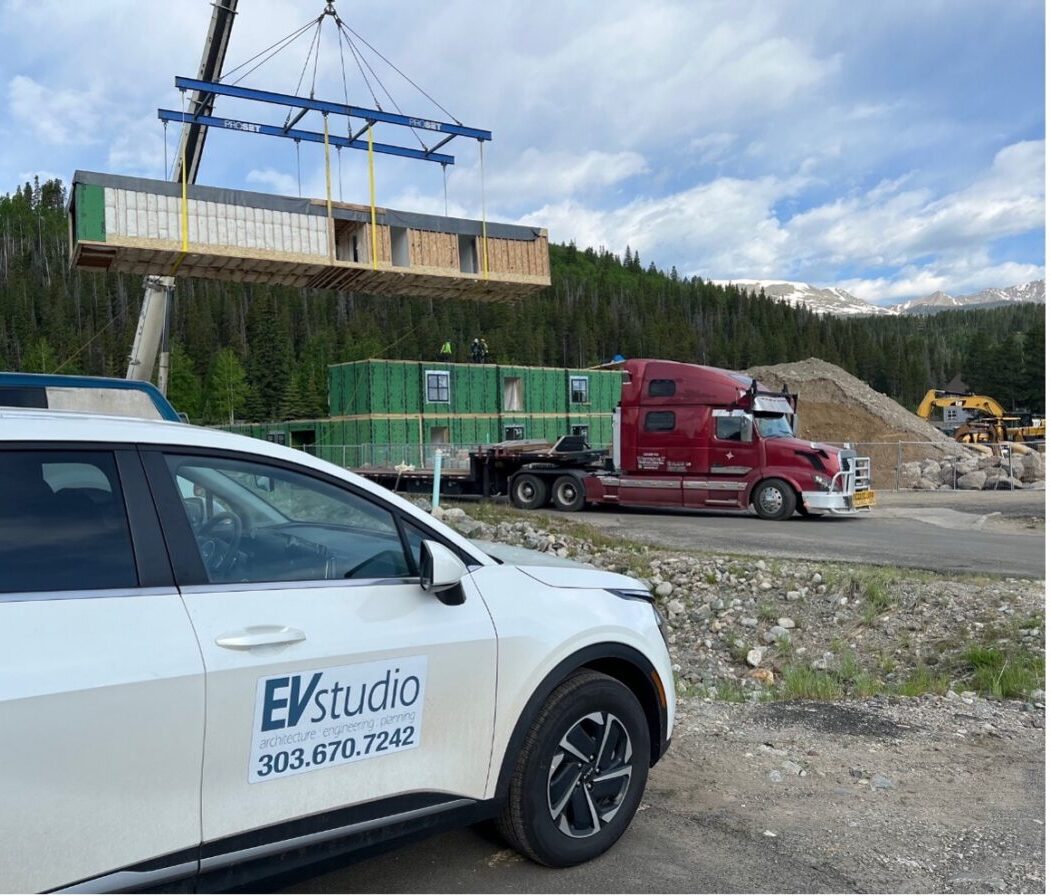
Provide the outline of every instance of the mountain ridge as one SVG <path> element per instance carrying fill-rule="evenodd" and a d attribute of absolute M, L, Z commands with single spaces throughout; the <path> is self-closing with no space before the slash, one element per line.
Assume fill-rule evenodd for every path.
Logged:
<path fill-rule="evenodd" d="M 795 307 L 805 307 L 812 311 L 843 317 L 915 315 L 935 314 L 946 310 L 988 308 L 1024 303 L 1045 304 L 1045 278 L 1009 287 L 990 287 L 971 294 L 956 296 L 940 290 L 925 296 L 890 305 L 880 305 L 860 298 L 840 287 L 818 287 L 805 282 L 769 279 L 712 280 L 716 285 L 731 286 L 756 295 L 762 292 L 770 299 L 784 301 Z"/>

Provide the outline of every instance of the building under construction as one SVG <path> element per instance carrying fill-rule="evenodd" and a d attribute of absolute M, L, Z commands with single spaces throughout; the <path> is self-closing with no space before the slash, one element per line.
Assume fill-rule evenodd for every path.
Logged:
<path fill-rule="evenodd" d="M 320 457 L 350 468 L 391 468 L 400 464 L 430 467 L 435 449 L 441 448 L 454 464 L 457 456 L 476 446 L 510 440 L 539 440 L 553 442 L 563 435 L 581 435 L 594 447 L 606 447 L 612 442 L 612 412 L 619 401 L 623 374 L 618 370 L 603 370 L 384 360 L 372 360 L 331 365 L 328 370 L 330 417 L 325 419 L 234 425 L 231 430 L 309 451 Z"/>
<path fill-rule="evenodd" d="M 436 298 L 516 299 L 550 285 L 547 230 L 341 203 L 187 184 L 184 192 L 180 183 L 79 171 L 74 174 L 69 213 L 72 262 L 77 267 L 146 275 L 161 273 L 235 281 L 278 283 L 293 286 Z"/>

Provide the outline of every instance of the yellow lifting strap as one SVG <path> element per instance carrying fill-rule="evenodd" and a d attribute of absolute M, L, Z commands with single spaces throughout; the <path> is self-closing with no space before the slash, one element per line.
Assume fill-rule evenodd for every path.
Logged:
<path fill-rule="evenodd" d="M 174 277 L 189 252 L 189 221 L 188 198 L 188 176 L 186 158 L 186 134 L 184 129 L 181 142 L 181 157 L 180 161 L 181 177 L 180 237 L 181 241 L 181 255 L 173 266 L 169 276 Z M 186 105 L 185 91 L 182 91 L 182 102 L 184 117 Z"/>
<path fill-rule="evenodd" d="M 373 271 L 377 269 L 377 237 L 375 180 L 374 165 L 373 132 L 371 123 L 368 125 L 368 156 L 371 220 L 371 254 Z"/>
<path fill-rule="evenodd" d="M 326 194 L 328 249 L 329 261 L 335 260 L 335 234 L 333 216 L 332 187 L 331 180 L 328 116 L 326 112 L 323 116 L 324 126 L 324 147 Z"/>
<path fill-rule="evenodd" d="M 483 141 L 479 140 L 479 162 L 481 182 L 482 229 L 482 269 L 483 279 L 488 279 L 487 225 L 486 214 L 484 173 L 484 164 Z"/>

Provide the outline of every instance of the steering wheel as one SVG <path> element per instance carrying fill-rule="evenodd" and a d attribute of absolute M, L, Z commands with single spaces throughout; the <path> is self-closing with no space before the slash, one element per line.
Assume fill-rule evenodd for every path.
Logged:
<path fill-rule="evenodd" d="M 219 512 L 202 525 L 197 534 L 201 556 L 209 572 L 219 574 L 229 573 L 235 563 L 238 555 L 237 550 L 242 540 L 243 530 L 239 517 L 230 512 Z"/>

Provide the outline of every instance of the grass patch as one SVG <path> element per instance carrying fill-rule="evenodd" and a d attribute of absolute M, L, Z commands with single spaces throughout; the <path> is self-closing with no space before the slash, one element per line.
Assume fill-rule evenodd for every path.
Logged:
<path fill-rule="evenodd" d="M 758 608 L 757 614 L 759 619 L 766 622 L 776 622 L 779 617 L 779 611 L 773 604 L 765 603 Z"/>
<path fill-rule="evenodd" d="M 780 684 L 778 696 L 786 700 L 834 700 L 844 696 L 841 684 L 837 677 L 824 671 L 815 670 L 803 665 L 794 665 L 785 668 Z"/>
<path fill-rule="evenodd" d="M 1045 656 L 1027 651 L 1005 652 L 997 649 L 975 645 L 965 650 L 962 655 L 964 681 L 973 689 L 982 695 L 1003 699 L 1026 697 L 1032 690 L 1044 687 L 1045 677 Z"/>
<path fill-rule="evenodd" d="M 747 702 L 749 698 L 749 691 L 742 685 L 739 682 L 722 680 L 717 684 L 715 698 L 720 701 L 738 703 Z"/>
<path fill-rule="evenodd" d="M 920 664 L 910 675 L 907 679 L 898 686 L 897 691 L 901 696 L 916 697 L 931 693 L 942 695 L 946 693 L 951 683 L 949 676 L 945 673 L 935 673 L 924 664 Z"/>

